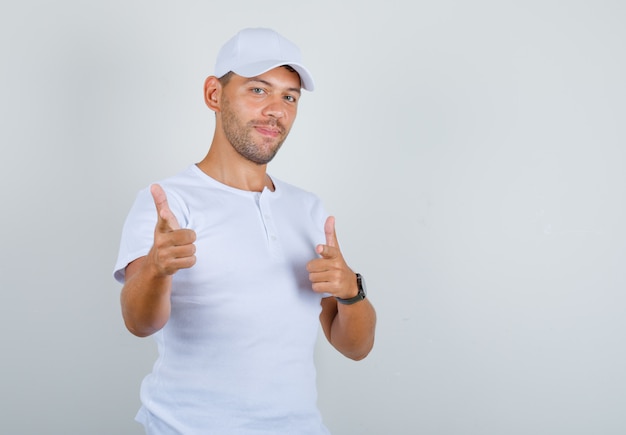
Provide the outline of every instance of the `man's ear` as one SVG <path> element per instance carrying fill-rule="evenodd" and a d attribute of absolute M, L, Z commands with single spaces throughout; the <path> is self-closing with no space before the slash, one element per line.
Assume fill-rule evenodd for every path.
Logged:
<path fill-rule="evenodd" d="M 210 76 L 205 80 L 204 87 L 204 93 L 205 103 L 212 111 L 216 112 L 220 112 L 220 100 L 222 88 L 221 84 L 216 76 Z"/>

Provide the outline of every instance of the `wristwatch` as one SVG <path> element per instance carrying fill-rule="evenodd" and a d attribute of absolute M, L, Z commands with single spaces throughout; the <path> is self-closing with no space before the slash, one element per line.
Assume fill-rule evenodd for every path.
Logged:
<path fill-rule="evenodd" d="M 350 305 L 360 301 L 366 298 L 366 286 L 365 281 L 361 274 L 357 273 L 356 274 L 358 292 L 357 295 L 351 298 L 343 299 L 336 296 L 336 300 L 340 303 L 346 305 Z"/>

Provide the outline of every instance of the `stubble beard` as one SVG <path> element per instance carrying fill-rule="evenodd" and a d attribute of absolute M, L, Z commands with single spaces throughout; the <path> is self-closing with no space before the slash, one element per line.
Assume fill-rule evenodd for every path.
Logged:
<path fill-rule="evenodd" d="M 285 140 L 288 134 L 284 127 L 276 120 L 272 118 L 270 121 L 251 121 L 245 124 L 241 123 L 239 119 L 226 100 L 223 100 L 222 111 L 221 115 L 223 128 L 226 137 L 237 153 L 246 159 L 258 165 L 264 165 L 270 162 L 275 156 Z M 255 126 L 265 126 L 278 127 L 280 130 L 280 136 L 273 138 L 259 138 L 256 143 L 252 136 Z"/>

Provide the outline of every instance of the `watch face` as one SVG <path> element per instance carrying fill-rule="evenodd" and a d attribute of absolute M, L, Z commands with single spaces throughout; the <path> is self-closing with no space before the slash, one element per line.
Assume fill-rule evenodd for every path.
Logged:
<path fill-rule="evenodd" d="M 362 294 L 364 297 L 367 293 L 365 281 L 361 274 L 357 273 L 357 283 L 359 291 L 359 294 Z"/>

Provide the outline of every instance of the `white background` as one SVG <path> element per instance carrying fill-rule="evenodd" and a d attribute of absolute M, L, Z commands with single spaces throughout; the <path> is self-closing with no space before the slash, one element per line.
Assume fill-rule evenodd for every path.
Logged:
<path fill-rule="evenodd" d="M 379 318 L 376 348 L 364 362 L 349 362 L 321 341 L 318 347 L 319 404 L 327 424 L 335 435 L 472 434 L 626 434 L 626 171 L 625 3 L 620 1 L 357 1 L 92 1 L 62 0 L 5 2 L 0 7 L 0 177 L 2 192 L 0 268 L 2 352 L 0 360 L 0 433 L 11 434 L 141 434 L 141 427 L 134 422 L 140 383 L 157 355 L 151 340 L 135 338 L 124 329 L 119 309 L 119 285 L 111 278 L 122 223 L 137 191 L 151 182 L 174 173 L 205 156 L 213 130 L 213 114 L 203 105 L 202 86 L 221 44 L 243 26 L 270 26 L 299 44 L 316 79 L 317 91 L 304 94 L 294 130 L 269 171 L 275 176 L 317 193 L 337 219 L 338 238 L 350 265 L 365 275 Z"/>

